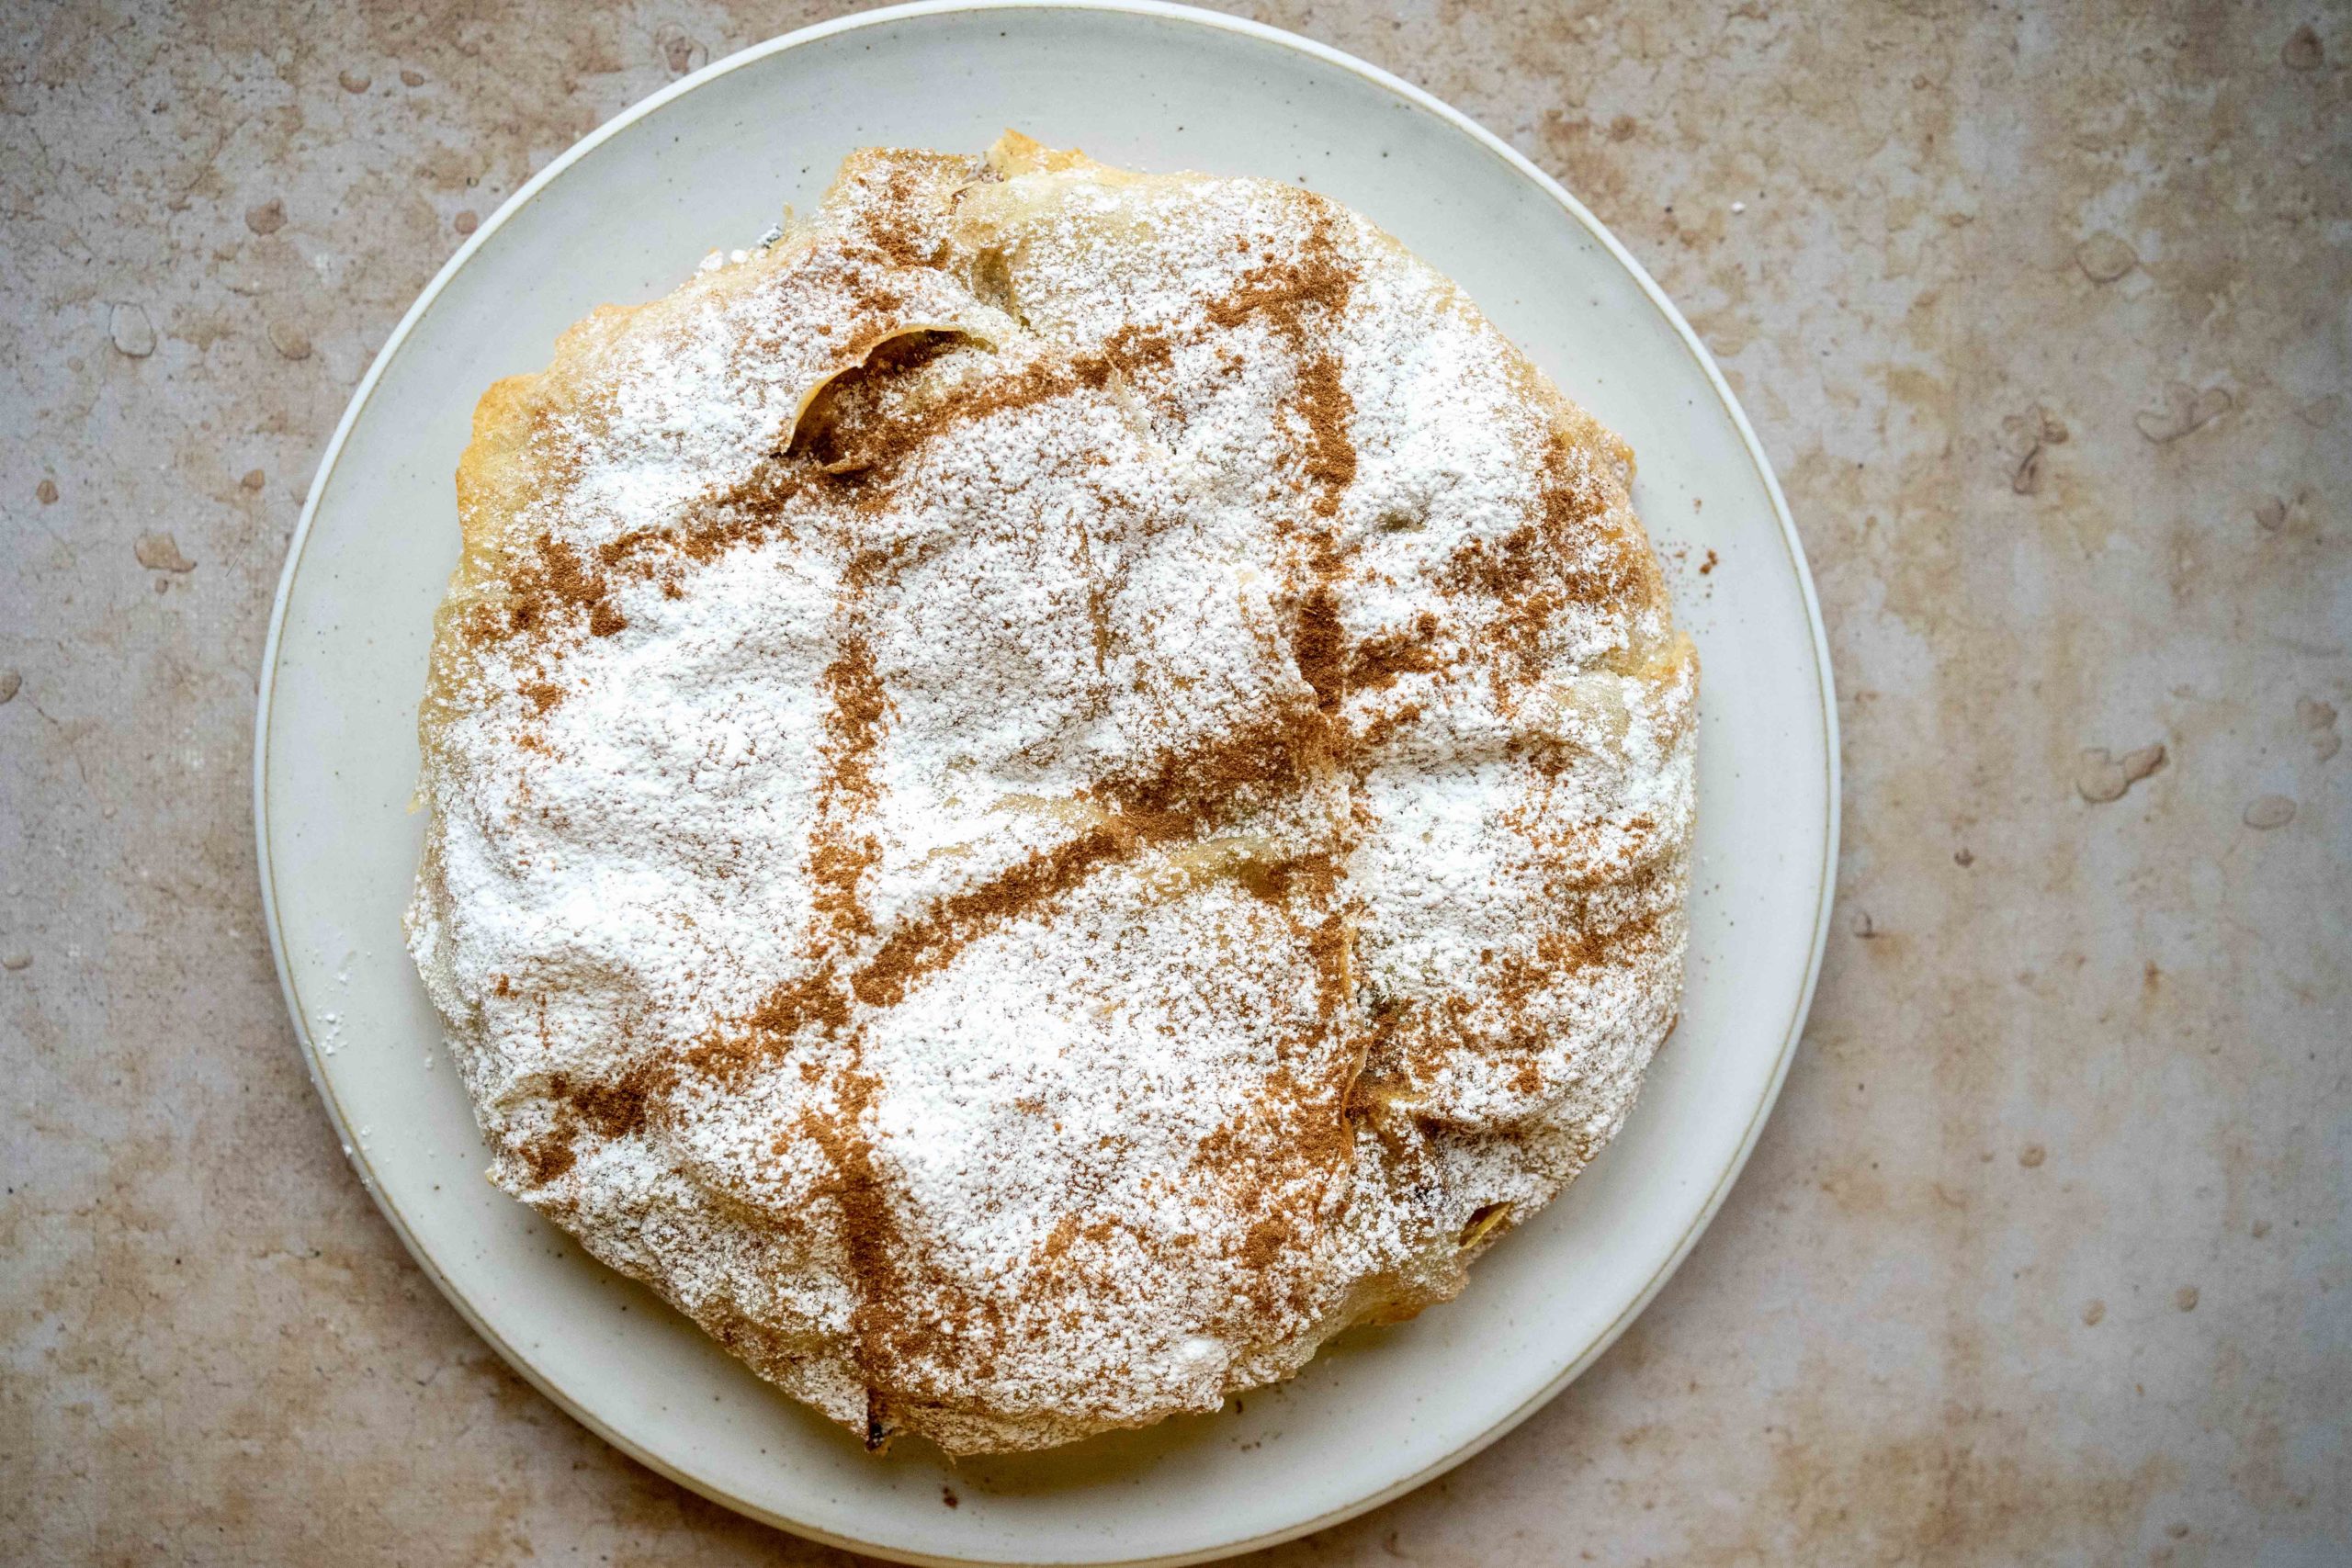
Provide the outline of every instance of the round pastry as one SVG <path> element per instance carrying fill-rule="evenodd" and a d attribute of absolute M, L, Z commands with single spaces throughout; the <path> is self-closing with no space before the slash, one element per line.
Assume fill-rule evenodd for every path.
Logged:
<path fill-rule="evenodd" d="M 1630 502 L 1631 452 L 1549 384 L 1447 280 L 1333 201 L 1272 181 L 1129 174 L 1010 135 L 984 158 L 875 149 L 851 156 L 820 211 L 640 309 L 605 308 L 561 336 L 550 368 L 491 389 L 457 477 L 464 552 L 438 620 L 421 726 L 429 829 L 408 930 L 506 1190 L 668 1299 L 765 1377 L 877 1446 L 913 1432 L 959 1452 L 1041 1447 L 1193 1410 L 1297 1371 L 1340 1328 L 1406 1317 L 1460 1291 L 1471 1258 L 1554 1196 L 1617 1131 L 1677 1010 L 1692 807 L 1695 665 Z"/>

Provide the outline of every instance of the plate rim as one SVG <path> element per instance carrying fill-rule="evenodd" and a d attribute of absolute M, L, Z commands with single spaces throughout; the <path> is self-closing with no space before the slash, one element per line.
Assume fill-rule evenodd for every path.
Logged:
<path fill-rule="evenodd" d="M 604 142 L 672 101 L 760 60 L 843 33 L 930 16 L 991 11 L 1113 13 L 1170 20 L 1240 35 L 1349 72 L 1453 127 L 1555 201 L 1623 266 L 1671 326 L 1731 421 L 1769 499 L 1807 620 L 1824 733 L 1824 833 L 1805 973 L 1766 1085 L 1737 1145 L 1690 1221 L 1653 1276 L 1587 1347 L 1555 1377 L 1474 1438 L 1407 1477 L 1313 1517 L 1212 1549 L 1101 1560 L 1098 1568 L 1174 1568 L 1261 1550 L 1355 1517 L 1416 1489 L 1487 1449 L 1551 1401 L 1605 1352 L 1670 1280 L 1711 1224 L 1744 1168 L 1780 1096 L 1807 1020 L 1826 953 L 1841 828 L 1842 755 L 1830 649 L 1808 561 L 1776 473 L 1743 409 L 1705 345 L 1665 291 L 1606 227 L 1556 180 L 1486 127 L 1411 82 L 1334 47 L 1255 20 L 1163 0 L 912 0 L 823 21 L 746 47 L 629 105 L 565 150 L 508 197 L 435 274 L 374 355 L 324 448 L 290 539 L 269 617 L 256 686 L 253 799 L 263 924 L 304 1066 L 348 1158 L 375 1204 L 411 1257 L 463 1320 L 517 1373 L 571 1418 L 639 1464 L 741 1515 L 821 1543 L 904 1562 L 961 1568 L 986 1561 L 908 1551 L 852 1537 L 772 1511 L 681 1470 L 611 1429 L 540 1374 L 525 1355 L 493 1330 L 439 1268 L 374 1175 L 368 1151 L 327 1079 L 283 936 L 270 843 L 268 767 L 272 712 L 287 614 L 322 499 L 355 427 L 396 355 L 445 288 L 500 227 L 550 183 Z"/>

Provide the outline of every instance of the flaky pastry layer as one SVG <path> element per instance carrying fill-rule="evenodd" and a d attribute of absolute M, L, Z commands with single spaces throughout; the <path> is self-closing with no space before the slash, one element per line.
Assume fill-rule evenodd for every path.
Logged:
<path fill-rule="evenodd" d="M 602 309 L 561 336 L 548 369 L 491 389 L 457 479 L 464 551 L 438 619 L 422 726 L 429 831 L 408 929 L 506 1190 L 664 1295 L 764 1376 L 878 1446 L 910 1431 L 958 1451 L 1034 1448 L 1159 1419 L 1294 1373 L 1340 1327 L 1408 1316 L 1460 1291 L 1470 1260 L 1555 1195 L 1616 1133 L 1678 1005 L 1692 812 L 1695 664 L 1630 501 L 1631 452 L 1561 394 L 1444 278 L 1337 203 L 1275 181 L 1135 175 L 1010 135 L 985 157 L 875 149 L 851 156 L 820 210 L 648 306 Z"/>

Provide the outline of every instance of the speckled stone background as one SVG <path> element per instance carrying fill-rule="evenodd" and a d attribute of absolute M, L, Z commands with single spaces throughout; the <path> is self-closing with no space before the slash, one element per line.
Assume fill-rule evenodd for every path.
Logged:
<path fill-rule="evenodd" d="M 1805 1046 L 1745 1179 L 1681 1274 L 1598 1368 L 1521 1430 L 1444 1481 L 1266 1562 L 2337 1562 L 2352 1558 L 2352 814 L 2339 748 L 2352 673 L 2352 10 L 2339 4 L 2055 6 L 1453 2 L 1396 9 L 1268 3 L 1254 13 L 1395 68 L 1495 128 L 1576 190 L 1656 274 L 1716 350 L 1779 468 L 1816 571 L 1844 708 L 1847 826 L 1835 932 Z M 842 1559 L 730 1517 L 613 1453 L 510 1374 L 413 1268 L 347 1168 L 302 1071 L 259 929 L 248 795 L 252 700 L 272 589 L 312 465 L 371 354 L 476 219 L 596 122 L 707 59 L 829 14 L 825 7 L 662 0 L 593 9 L 541 0 L 327 6 L 251 0 L 218 6 L 17 3 L 0 21 L 0 1558 L 27 1563 L 764 1562 Z"/>

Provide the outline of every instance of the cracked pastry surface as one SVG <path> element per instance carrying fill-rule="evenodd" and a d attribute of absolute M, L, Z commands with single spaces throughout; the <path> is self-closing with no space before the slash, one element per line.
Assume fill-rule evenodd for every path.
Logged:
<path fill-rule="evenodd" d="M 1629 499 L 1631 452 L 1545 381 L 1453 285 L 1345 208 L 1277 181 L 1128 174 L 1008 134 L 985 158 L 887 149 L 853 154 L 818 212 L 649 306 L 602 309 L 561 336 L 550 368 L 491 389 L 458 476 L 464 552 L 438 618 L 421 727 L 428 828 L 408 933 L 506 1189 L 682 1309 L 760 1373 L 877 1446 L 913 1432 L 959 1452 L 1041 1447 L 1189 1410 L 1295 1372 L 1340 1327 L 1405 1317 L 1461 1290 L 1470 1260 L 1555 1194 L 1616 1133 L 1678 1006 L 1692 811 L 1696 667 Z"/>

